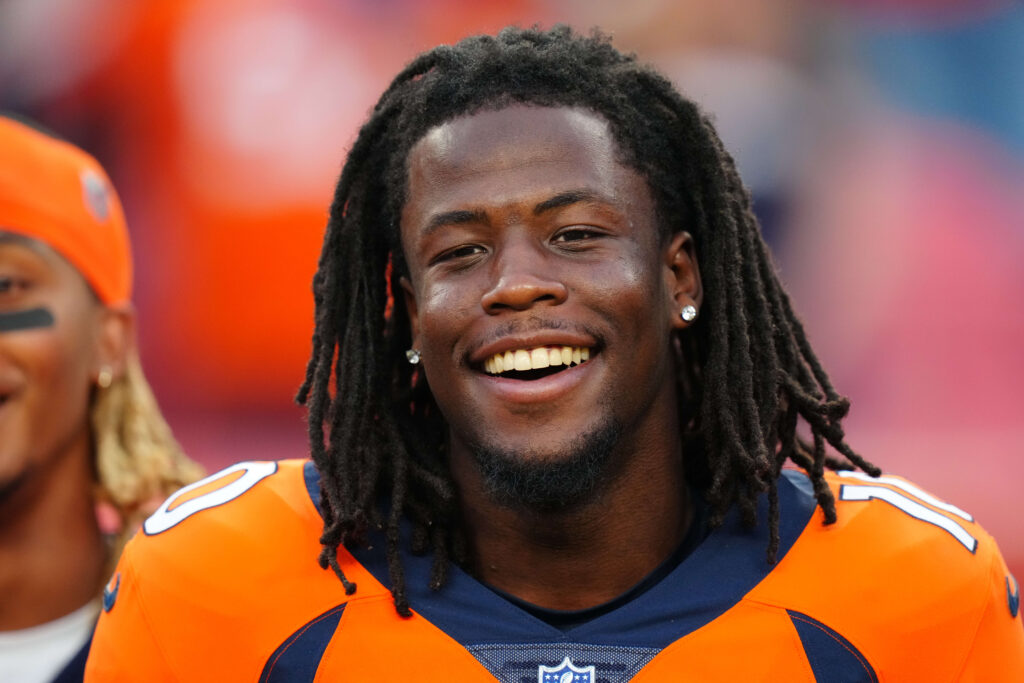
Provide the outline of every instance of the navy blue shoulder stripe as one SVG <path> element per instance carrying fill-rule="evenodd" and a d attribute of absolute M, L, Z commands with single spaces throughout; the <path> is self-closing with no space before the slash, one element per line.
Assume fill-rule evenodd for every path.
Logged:
<path fill-rule="evenodd" d="M 318 471 L 312 461 L 307 461 L 304 465 L 303 472 L 306 488 L 312 502 L 322 517 L 323 513 L 320 504 L 320 476 Z"/>
<path fill-rule="evenodd" d="M 323 655 L 339 624 L 346 604 L 342 604 L 331 609 L 308 622 L 290 636 L 275 650 L 266 663 L 259 679 L 259 683 L 313 683 Z"/>
<path fill-rule="evenodd" d="M 830 683 L 878 683 L 878 677 L 865 656 L 841 635 L 822 623 L 804 614 L 791 610 L 787 611 L 800 638 L 809 663 L 817 681 L 826 681 Z"/>

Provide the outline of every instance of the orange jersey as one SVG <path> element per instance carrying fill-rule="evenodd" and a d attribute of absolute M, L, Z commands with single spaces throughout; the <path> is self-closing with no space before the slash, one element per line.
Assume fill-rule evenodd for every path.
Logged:
<path fill-rule="evenodd" d="M 707 681 L 1024 681 L 1024 637 L 1019 610 L 1019 587 L 1008 573 L 994 541 L 964 512 L 893 476 L 874 479 L 848 472 L 826 475 L 837 501 L 838 523 L 825 526 L 805 474 L 787 470 L 779 483 L 781 545 L 777 564 L 766 563 L 766 505 L 759 512 L 760 525 L 749 531 L 732 515 L 663 579 L 631 601 L 586 622 L 561 631 L 526 612 L 455 567 L 440 592 L 427 588 L 432 557 L 404 555 L 412 618 L 397 616 L 390 597 L 383 538 L 367 549 L 339 552 L 339 564 L 359 589 L 350 597 L 331 571 L 319 568 L 319 477 L 308 461 L 240 463 L 172 496 L 127 547 L 108 588 L 86 671 L 86 681 L 281 681 L 488 681 L 556 683 Z"/>

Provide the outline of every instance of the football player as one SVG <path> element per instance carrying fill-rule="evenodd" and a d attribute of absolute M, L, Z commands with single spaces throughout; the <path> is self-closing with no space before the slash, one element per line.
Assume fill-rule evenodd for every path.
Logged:
<path fill-rule="evenodd" d="M 602 35 L 580 36 L 561 26 L 550 31 L 513 29 L 435 49 L 414 59 L 382 96 L 352 147 L 336 189 L 314 286 L 316 313 L 312 358 L 298 399 L 308 405 L 311 461 L 243 462 L 171 497 L 131 543 L 115 575 L 120 594 L 99 624 L 87 675 L 93 680 L 430 681 L 803 681 L 1022 680 L 1024 651 L 1017 587 L 991 538 L 963 511 L 872 465 L 848 446 L 841 423 L 849 408 L 818 361 L 777 277 L 733 163 L 707 119 L 663 77 L 613 48 Z"/>

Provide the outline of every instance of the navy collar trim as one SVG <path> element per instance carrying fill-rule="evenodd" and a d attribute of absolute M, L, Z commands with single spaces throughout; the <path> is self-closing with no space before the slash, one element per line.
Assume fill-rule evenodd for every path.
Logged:
<path fill-rule="evenodd" d="M 737 603 L 775 568 L 765 558 L 769 538 L 767 498 L 762 494 L 757 511 L 759 523 L 752 529 L 745 529 L 736 509 L 682 562 L 660 582 L 631 601 L 592 620 L 563 632 L 504 599 L 457 566 L 451 566 L 448 583 L 438 592 L 428 588 L 432 557 L 402 552 L 409 600 L 413 609 L 464 646 L 469 647 L 503 642 L 538 643 L 585 643 L 660 649 L 714 620 Z M 816 502 L 810 482 L 804 473 L 785 469 L 778 483 L 780 510 L 780 543 L 777 561 L 781 561 L 812 518 Z M 368 547 L 350 550 L 353 556 L 385 586 L 390 587 L 383 534 Z M 312 462 L 308 462 L 304 472 L 307 491 L 319 511 L 320 495 L 319 476 Z M 402 548 L 408 548 L 408 529 L 404 529 Z"/>

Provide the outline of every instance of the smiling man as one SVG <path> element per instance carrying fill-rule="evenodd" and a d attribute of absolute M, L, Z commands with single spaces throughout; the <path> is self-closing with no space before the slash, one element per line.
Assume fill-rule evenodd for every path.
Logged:
<path fill-rule="evenodd" d="M 384 94 L 355 143 L 339 180 L 314 286 L 317 310 L 311 362 L 299 399 L 308 404 L 312 462 L 242 463 L 172 496 L 130 545 L 114 579 L 120 596 L 101 618 L 88 669 L 90 680 L 454 681 L 1018 680 L 1024 673 L 1024 642 L 1016 586 L 992 540 L 967 513 L 868 463 L 845 444 L 841 421 L 848 409 L 813 354 L 761 241 L 745 192 L 710 123 L 666 81 L 598 36 L 585 38 L 560 27 L 550 32 L 512 29 L 438 48 L 415 59 Z M 801 419 L 812 438 L 796 436 Z"/>

